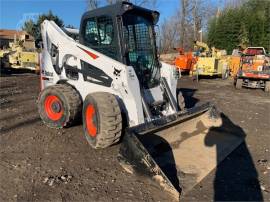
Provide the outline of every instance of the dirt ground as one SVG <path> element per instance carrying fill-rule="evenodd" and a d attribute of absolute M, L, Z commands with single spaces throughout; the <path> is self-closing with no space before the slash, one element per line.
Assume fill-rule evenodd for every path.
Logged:
<path fill-rule="evenodd" d="M 11 75 L 0 78 L 0 104 L 1 108 L 0 121 L 0 201 L 142 201 L 172 201 L 158 186 L 142 176 L 129 174 L 123 171 L 116 158 L 119 150 L 119 144 L 107 149 L 99 150 L 91 149 L 84 137 L 82 125 L 60 130 L 51 129 L 43 125 L 38 115 L 36 102 L 39 91 L 39 76 L 31 74 L 22 74 L 18 75 Z M 198 83 L 194 82 L 188 77 L 183 77 L 179 83 L 179 87 L 186 98 L 187 107 L 191 107 L 201 102 L 210 101 L 216 104 L 217 108 L 235 124 L 241 127 L 246 136 L 245 142 L 226 158 L 222 163 L 191 191 L 182 197 L 182 201 L 241 200 L 270 201 L 270 95 L 260 90 L 253 90 L 249 89 L 235 90 L 230 79 L 225 81 L 220 79 L 202 80 Z"/>

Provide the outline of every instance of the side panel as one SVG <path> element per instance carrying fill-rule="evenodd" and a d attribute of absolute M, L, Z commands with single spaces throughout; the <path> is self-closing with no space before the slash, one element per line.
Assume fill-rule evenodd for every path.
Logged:
<path fill-rule="evenodd" d="M 165 77 L 166 79 L 173 96 L 175 99 L 176 101 L 177 99 L 176 91 L 177 89 L 177 80 L 178 82 L 180 71 L 178 74 L 177 68 L 175 66 L 167 64 L 168 63 L 161 62 L 162 65 L 161 70 L 161 77 Z"/>
<path fill-rule="evenodd" d="M 40 62 L 40 72 L 41 86 L 41 90 L 42 90 L 46 87 L 56 84 L 60 79 L 60 75 L 57 74 L 54 69 L 52 64 L 51 57 L 47 50 L 45 49 L 43 49 L 41 53 Z"/>

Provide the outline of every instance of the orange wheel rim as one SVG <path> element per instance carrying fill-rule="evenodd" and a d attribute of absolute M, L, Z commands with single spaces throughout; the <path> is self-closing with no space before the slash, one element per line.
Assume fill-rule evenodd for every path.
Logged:
<path fill-rule="evenodd" d="M 95 137 L 97 133 L 97 128 L 94 122 L 95 110 L 94 106 L 90 104 L 91 105 L 88 105 L 85 113 L 86 125 L 87 130 L 88 134 L 92 137 Z"/>
<path fill-rule="evenodd" d="M 46 97 L 44 104 L 44 108 L 47 115 L 49 119 L 55 121 L 59 120 L 62 116 L 63 114 L 63 110 L 62 103 L 57 96 L 53 95 L 50 95 Z"/>

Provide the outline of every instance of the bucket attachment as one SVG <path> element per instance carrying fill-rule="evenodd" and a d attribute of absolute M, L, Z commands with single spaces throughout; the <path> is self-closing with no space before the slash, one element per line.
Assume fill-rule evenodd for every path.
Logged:
<path fill-rule="evenodd" d="M 233 124 L 225 115 L 218 113 L 214 106 L 207 103 L 182 112 L 165 117 L 127 129 L 127 131 L 123 139 L 118 158 L 123 168 L 127 171 L 132 173 L 136 171 L 151 177 L 166 191 L 176 199 L 178 200 L 181 194 L 187 193 L 190 190 L 205 177 L 229 154 L 243 141 L 244 135 L 240 131 L 241 129 Z"/>

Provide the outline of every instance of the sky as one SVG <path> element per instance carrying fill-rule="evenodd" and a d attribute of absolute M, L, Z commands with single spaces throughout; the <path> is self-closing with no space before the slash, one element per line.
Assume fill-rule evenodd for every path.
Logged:
<path fill-rule="evenodd" d="M 50 10 L 52 10 L 53 14 L 57 15 L 63 20 L 65 25 L 72 25 L 79 29 L 81 16 L 86 10 L 86 0 L 0 0 L 0 29 L 15 29 L 19 30 L 23 24 L 25 20 L 30 19 L 35 19 L 39 14 L 46 13 Z M 160 11 L 160 23 L 165 18 L 172 15 L 179 7 L 179 0 L 158 0 L 156 6 L 156 10 Z M 103 1 L 101 0 L 101 5 Z"/>

